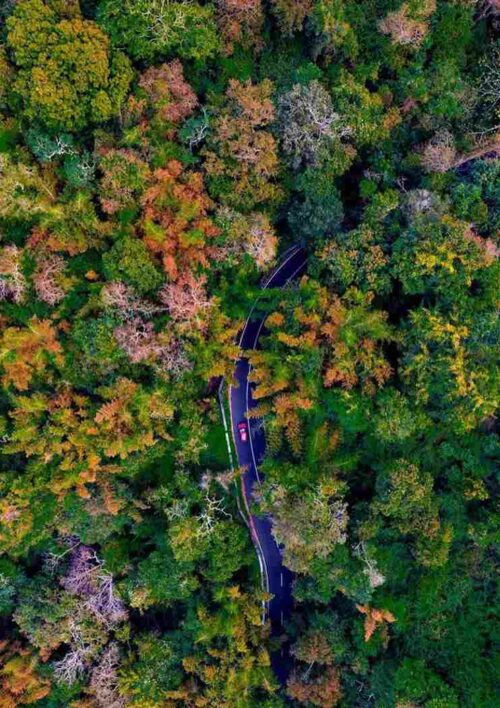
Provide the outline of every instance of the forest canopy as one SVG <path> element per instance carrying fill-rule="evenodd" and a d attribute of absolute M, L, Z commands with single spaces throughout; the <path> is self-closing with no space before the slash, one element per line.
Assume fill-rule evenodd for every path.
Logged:
<path fill-rule="evenodd" d="M 498 704 L 495 671 L 497 553 L 500 156 L 500 3 L 490 0 L 2 0 L 0 19 L 0 708 L 172 708 L 313 708 L 491 708 Z M 292 574 L 293 607 L 278 635 L 261 615 L 266 595 L 242 496 L 244 469 L 232 464 L 236 451 L 226 437 L 227 393 L 242 355 L 249 363 L 254 406 L 245 420 L 249 436 L 266 434 L 260 484 L 247 511 L 256 519 L 270 518 L 284 567 Z M 304 270 L 283 288 L 261 288 L 291 248 L 304 254 Z M 257 347 L 240 351 L 237 336 L 248 316 L 265 323 Z"/>

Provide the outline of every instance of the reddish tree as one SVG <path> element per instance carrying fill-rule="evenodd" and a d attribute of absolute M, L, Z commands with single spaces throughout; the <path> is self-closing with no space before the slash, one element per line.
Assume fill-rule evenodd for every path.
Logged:
<path fill-rule="evenodd" d="M 253 47 L 259 50 L 262 46 L 262 31 L 264 19 L 264 15 L 261 0 L 218 0 L 218 23 L 224 42 L 226 54 L 232 54 L 234 42 L 246 47 Z"/>
<path fill-rule="evenodd" d="M 165 168 L 156 170 L 154 174 L 154 181 L 143 197 L 143 213 L 142 226 L 144 242 L 151 251 L 161 257 L 165 271 L 171 280 L 176 280 L 183 274 L 200 266 L 207 267 L 213 251 L 212 239 L 219 234 L 219 230 L 208 216 L 212 204 L 205 192 L 201 172 L 184 172 L 180 162 L 173 160 L 168 163 Z"/>
<path fill-rule="evenodd" d="M 41 700 L 50 693 L 50 683 L 47 678 L 42 678 L 37 672 L 39 660 L 17 641 L 9 645 L 6 641 L 0 641 L 0 708 L 17 708 L 23 705 L 32 705 Z"/>
<path fill-rule="evenodd" d="M 365 643 L 369 640 L 379 625 L 385 628 L 385 623 L 392 623 L 396 621 L 394 616 L 389 610 L 378 609 L 365 605 L 357 605 L 356 607 L 361 613 L 365 615 L 364 634 Z"/>
<path fill-rule="evenodd" d="M 323 708 L 334 708 L 339 702 L 342 697 L 340 682 L 339 672 L 337 668 L 333 666 L 328 666 L 320 676 L 312 680 L 308 680 L 303 677 L 299 677 L 295 672 L 289 679 L 287 685 L 287 696 L 302 703 L 309 704 Z"/>
<path fill-rule="evenodd" d="M 182 64 L 176 59 L 169 63 L 147 69 L 140 78 L 139 84 L 145 92 L 154 115 L 161 120 L 177 125 L 193 113 L 198 104 L 197 96 L 184 78 Z"/>
<path fill-rule="evenodd" d="M 22 391 L 27 390 L 33 378 L 43 373 L 47 377 L 46 370 L 50 364 L 63 365 L 63 350 L 57 338 L 57 332 L 49 320 L 39 320 L 35 317 L 29 321 L 28 326 L 22 328 L 16 327 L 11 327 L 4 330 L 0 339 L 0 361 L 4 371 L 2 381 L 5 386 L 11 384 L 18 390 Z"/>

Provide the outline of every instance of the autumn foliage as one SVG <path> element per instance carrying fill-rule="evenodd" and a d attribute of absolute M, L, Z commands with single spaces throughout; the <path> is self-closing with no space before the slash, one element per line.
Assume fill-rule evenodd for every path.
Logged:
<path fill-rule="evenodd" d="M 177 280 L 184 271 L 196 271 L 197 266 L 208 267 L 213 249 L 212 241 L 219 232 L 209 215 L 212 203 L 204 190 L 203 178 L 200 172 L 186 172 L 178 161 L 170 161 L 165 168 L 154 171 L 152 182 L 142 198 L 143 211 L 141 224 L 144 242 L 150 251 L 161 259 L 164 270 L 171 280 Z"/>

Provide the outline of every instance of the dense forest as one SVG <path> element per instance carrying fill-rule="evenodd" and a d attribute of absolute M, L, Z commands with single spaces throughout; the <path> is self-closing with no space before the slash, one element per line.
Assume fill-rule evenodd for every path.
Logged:
<path fill-rule="evenodd" d="M 489 0 L 0 0 L 0 707 L 81 708 L 278 708 L 282 706 L 384 708 L 492 708 L 498 705 L 494 665 L 498 522 L 496 409 L 498 404 L 498 233 L 500 217 L 500 2 Z M 221 380 L 230 385 L 238 356 L 237 336 L 270 271 L 293 244 L 307 252 L 307 272 L 287 288 L 266 290 L 253 312 L 267 321 L 260 348 L 248 352 L 256 401 L 249 427 L 262 418 L 268 446 L 253 512 L 270 515 L 285 565 L 294 573 L 294 611 L 281 638 L 261 622 L 262 584 L 251 537 L 238 511 L 241 469 L 231 470 L 217 394 Z M 269 657 L 287 641 L 293 664 L 287 683 L 280 686 Z"/>

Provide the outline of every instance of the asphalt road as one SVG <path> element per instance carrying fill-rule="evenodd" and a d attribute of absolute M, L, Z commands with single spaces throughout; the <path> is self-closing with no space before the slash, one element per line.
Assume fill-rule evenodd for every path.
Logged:
<path fill-rule="evenodd" d="M 232 434 L 234 439 L 239 466 L 246 469 L 241 479 L 243 495 L 248 514 L 250 530 L 259 560 L 264 588 L 273 596 L 271 600 L 263 604 L 263 619 L 270 619 L 272 635 L 279 636 L 283 634 L 284 625 L 293 608 L 292 587 L 293 575 L 282 563 L 282 554 L 272 534 L 272 518 L 256 516 L 250 513 L 254 499 L 254 491 L 257 491 L 263 475 L 259 472 L 259 465 L 265 455 L 265 437 L 262 422 L 258 419 L 252 419 L 248 421 L 250 435 L 247 443 L 241 441 L 237 427 L 239 422 L 247 420 L 247 411 L 256 405 L 252 397 L 253 384 L 248 382 L 249 364 L 248 359 L 242 357 L 237 362 L 234 375 L 234 383 L 229 390 Z M 305 252 L 299 248 L 293 248 L 288 251 L 263 286 L 263 289 L 281 287 L 304 272 L 306 264 Z M 264 319 L 253 319 L 253 307 L 241 333 L 240 346 L 242 350 L 258 348 L 258 341 L 264 325 Z M 290 668 L 290 660 L 287 643 L 283 643 L 280 651 L 272 655 L 272 666 L 281 683 L 285 684 Z"/>

